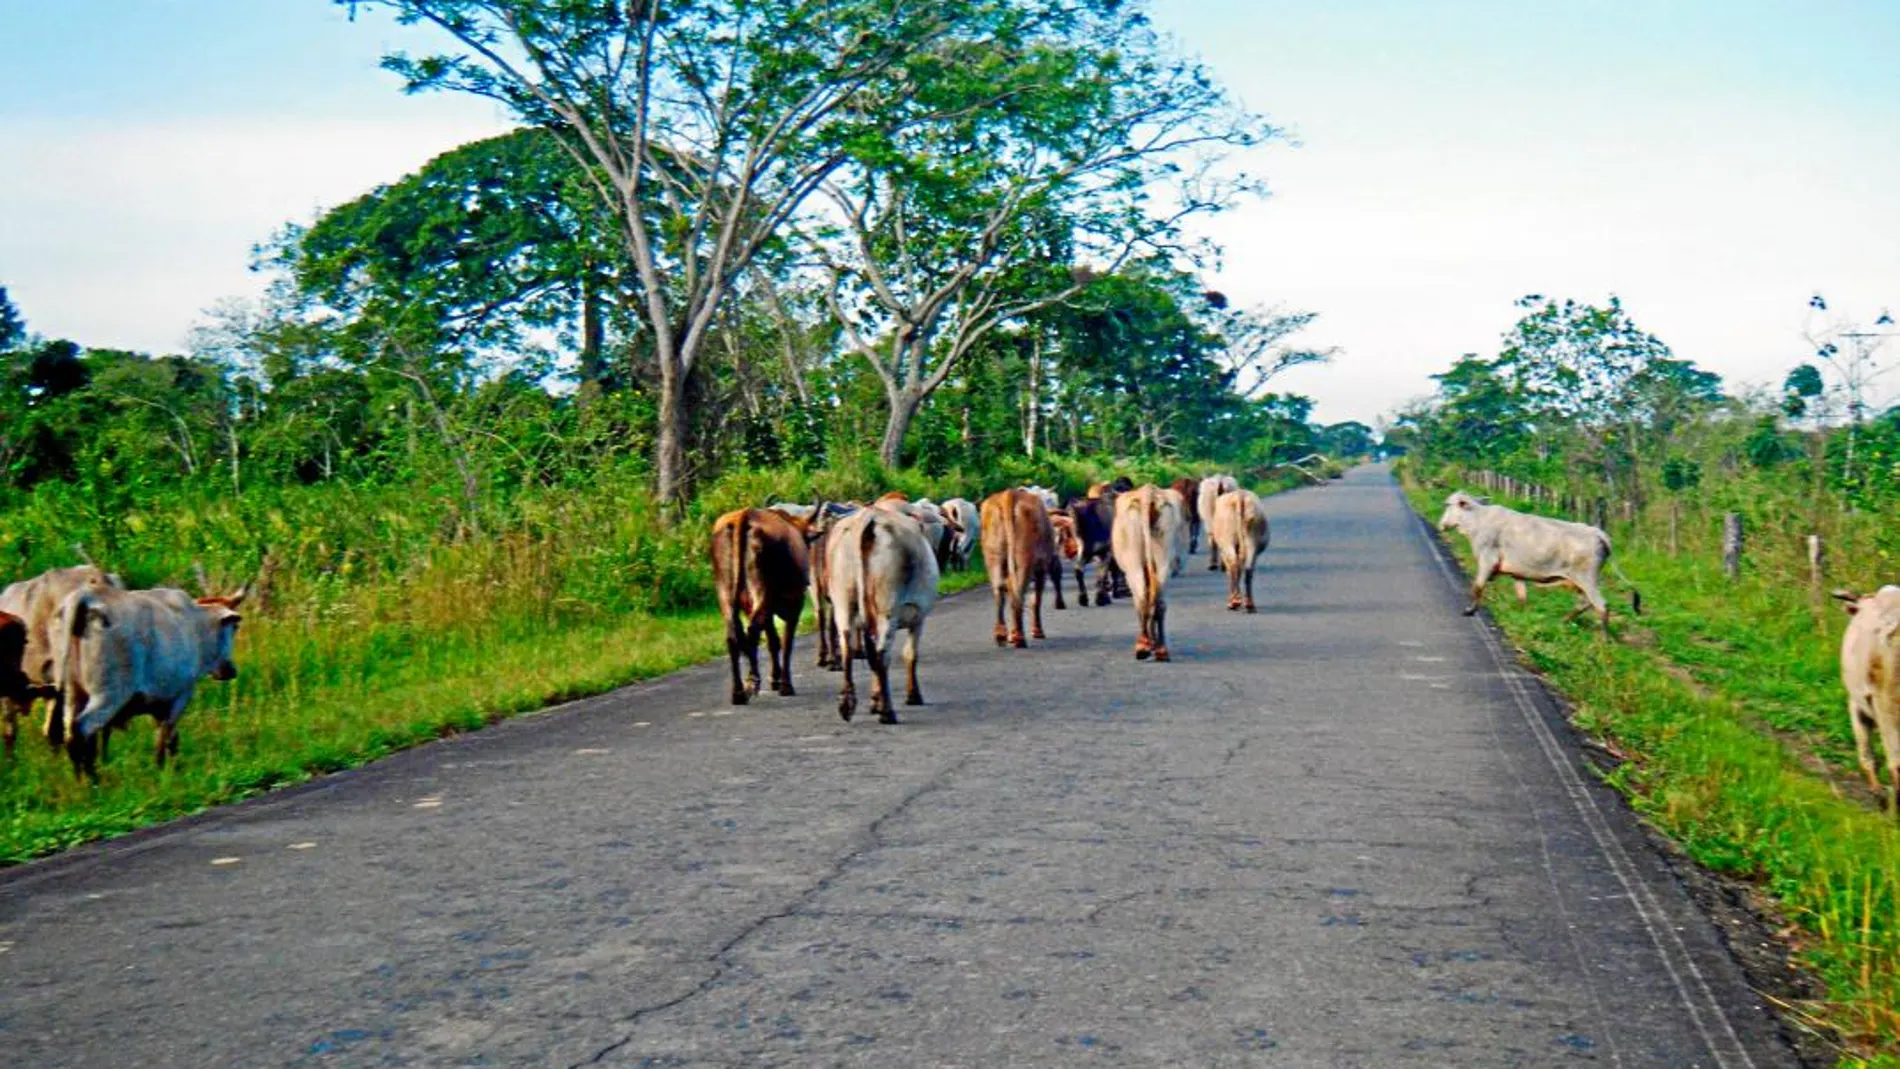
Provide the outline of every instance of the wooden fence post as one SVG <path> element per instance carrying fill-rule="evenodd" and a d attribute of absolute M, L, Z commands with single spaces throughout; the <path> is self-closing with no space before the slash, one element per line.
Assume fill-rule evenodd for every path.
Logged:
<path fill-rule="evenodd" d="M 1825 548 L 1822 536 L 1817 533 L 1808 535 L 1806 540 L 1810 573 L 1810 589 L 1818 596 L 1824 585 L 1825 561 Z"/>
<path fill-rule="evenodd" d="M 1744 534 L 1742 518 L 1739 513 L 1729 512 L 1724 517 L 1723 558 L 1725 574 L 1732 580 L 1738 578 L 1743 549 Z"/>

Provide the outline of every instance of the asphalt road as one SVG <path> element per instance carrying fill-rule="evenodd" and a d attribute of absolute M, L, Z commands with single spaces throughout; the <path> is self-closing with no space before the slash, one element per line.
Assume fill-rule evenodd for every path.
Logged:
<path fill-rule="evenodd" d="M 704 667 L 391 758 L 369 768 L 173 827 L 0 874 L 0 1064 L 37 1067 L 366 1065 L 847 1066 L 1519 1066 L 1574 1065 L 1765 1067 L 1792 1063 L 1710 926 L 1683 894 L 1615 797 L 1595 785 L 1543 693 L 1502 655 L 1484 621 L 1461 619 L 1451 579 L 1382 469 L 1362 469 L 1336 485 L 1275 498 L 1258 617 L 1224 612 L 1224 580 L 1195 567 L 1169 587 L 1172 665 L 1134 662 L 1128 607 L 1048 613 L 1049 641 L 1020 652 L 994 649 L 985 595 L 946 601 L 929 621 L 921 680 L 930 703 L 895 728 L 836 718 L 837 676 L 813 672 L 801 643 L 797 697 L 726 708 L 723 664 Z"/>

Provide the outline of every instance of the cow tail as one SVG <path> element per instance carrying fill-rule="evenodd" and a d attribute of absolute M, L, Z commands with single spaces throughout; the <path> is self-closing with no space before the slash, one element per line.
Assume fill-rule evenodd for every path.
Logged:
<path fill-rule="evenodd" d="M 78 728 L 75 677 L 78 673 L 82 642 L 95 615 L 101 625 L 107 623 L 103 613 L 99 612 L 90 593 L 82 591 L 74 600 L 68 624 L 63 657 L 57 661 L 54 683 L 55 717 L 62 721 L 66 739 L 73 739 Z"/>
<path fill-rule="evenodd" d="M 1642 612 L 1642 601 L 1640 592 L 1635 585 L 1611 557 L 1609 546 L 1605 543 L 1603 547 L 1604 562 L 1608 564 L 1611 570 L 1630 590 L 1632 614 L 1641 616 Z"/>
<path fill-rule="evenodd" d="M 1145 498 L 1146 520 L 1145 543 L 1142 555 L 1142 566 L 1150 603 L 1152 606 L 1158 588 L 1156 571 L 1153 561 L 1153 548 L 1157 541 L 1156 528 L 1160 513 L 1160 503 L 1157 495 L 1150 494 Z"/>
<path fill-rule="evenodd" d="M 865 629 L 870 631 L 874 617 L 874 601 L 872 587 L 872 575 L 869 559 L 875 547 L 877 534 L 877 516 L 868 517 L 859 540 L 860 564 L 859 587 L 860 609 Z"/>
<path fill-rule="evenodd" d="M 997 578 L 1001 578 L 1008 589 L 1015 589 L 1013 578 L 1015 567 L 1015 558 L 1012 541 L 1015 526 L 1016 506 L 1017 498 L 1014 492 L 1007 499 L 1007 509 L 1001 531 L 996 533 L 1002 553 L 1003 573 L 1000 577 L 992 577 L 992 583 Z"/>
<path fill-rule="evenodd" d="M 745 633 L 745 627 L 740 621 L 745 609 L 743 598 L 748 586 L 746 570 L 746 553 L 750 535 L 750 509 L 740 510 L 738 520 L 734 528 L 734 541 L 732 553 L 733 575 L 731 593 L 732 617 L 728 627 L 736 637 Z"/>

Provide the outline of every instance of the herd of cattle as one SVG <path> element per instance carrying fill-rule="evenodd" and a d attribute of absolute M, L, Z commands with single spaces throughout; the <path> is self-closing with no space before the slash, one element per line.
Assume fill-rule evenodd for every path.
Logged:
<path fill-rule="evenodd" d="M 995 603 L 995 643 L 1020 648 L 1043 637 L 1042 599 L 1049 587 L 1062 610 L 1064 562 L 1074 573 L 1078 603 L 1091 605 L 1087 569 L 1095 566 L 1094 605 L 1129 597 L 1136 611 L 1135 658 L 1168 662 L 1165 588 L 1207 536 L 1209 570 L 1227 570 L 1229 610 L 1255 612 L 1253 573 L 1270 535 L 1259 497 L 1219 474 L 1162 487 L 1118 479 L 1060 505 L 1054 492 L 1035 486 L 998 491 L 979 504 L 957 498 L 935 503 L 891 492 L 870 503 L 778 504 L 726 513 L 712 525 L 710 555 L 732 673 L 731 701 L 742 706 L 760 689 L 758 649 L 762 636 L 769 650 L 771 689 L 792 696 L 792 642 L 808 596 L 818 618 L 817 666 L 844 673 L 838 712 L 849 721 L 858 708 L 853 661 L 869 664 L 872 709 L 885 724 L 897 722 L 887 675 L 899 632 L 905 633 L 906 704 L 919 705 L 918 646 L 944 568 L 966 568 L 980 547 Z M 156 720 L 155 759 L 161 767 L 179 750 L 178 724 L 200 679 L 235 678 L 232 650 L 248 586 L 227 595 L 195 597 L 176 589 L 128 590 L 118 577 L 90 564 L 54 570 L 0 589 L 0 735 L 11 758 L 19 721 L 39 699 L 49 704 L 42 731 L 53 746 L 64 746 L 77 776 L 95 780 L 112 732 L 141 714 Z M 1609 537 L 1594 526 L 1521 513 L 1460 492 L 1449 496 L 1439 527 L 1466 535 L 1477 560 L 1467 615 L 1476 612 L 1491 580 L 1510 577 L 1522 602 L 1528 583 L 1572 589 L 1605 629 L 1610 611 L 1600 585 L 1612 552 Z M 1866 595 L 1836 591 L 1852 618 L 1842 642 L 1841 671 L 1860 765 L 1872 789 L 1882 790 L 1869 740 L 1878 732 L 1888 762 L 1887 806 L 1900 816 L 1900 585 Z M 1631 590 L 1632 611 L 1641 612 L 1641 597 Z"/>
<path fill-rule="evenodd" d="M 1224 474 L 1162 487 L 1118 479 L 1060 506 L 1054 492 L 1036 486 L 1000 490 L 978 504 L 957 497 L 938 503 L 889 492 L 872 503 L 779 504 L 724 513 L 712 526 L 710 552 L 731 669 L 731 701 L 743 706 L 761 687 L 757 656 L 762 636 L 768 649 L 770 689 L 792 696 L 792 648 L 797 625 L 808 595 L 819 620 L 817 666 L 844 673 L 838 712 L 848 722 L 858 708 L 853 662 L 862 658 L 870 670 L 870 709 L 885 723 L 897 723 L 888 672 L 899 633 L 905 633 L 906 705 L 923 704 L 918 675 L 919 642 L 944 568 L 965 567 L 980 548 L 994 599 L 996 645 L 1019 648 L 1044 637 L 1041 601 L 1052 586 L 1057 609 L 1064 609 L 1063 562 L 1073 570 L 1079 604 L 1090 605 L 1087 569 L 1096 564 L 1095 605 L 1125 596 L 1133 601 L 1138 624 L 1134 657 L 1168 662 L 1165 587 L 1186 566 L 1206 527 L 1210 570 L 1227 569 L 1230 610 L 1254 612 L 1253 578 L 1257 559 L 1267 546 L 1270 532 L 1259 497 Z"/>

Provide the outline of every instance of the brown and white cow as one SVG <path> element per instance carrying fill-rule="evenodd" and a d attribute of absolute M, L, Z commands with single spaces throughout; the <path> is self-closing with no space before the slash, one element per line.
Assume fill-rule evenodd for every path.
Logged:
<path fill-rule="evenodd" d="M 119 578 L 91 565 L 49 570 L 34 578 L 9 585 L 0 592 L 0 610 L 22 622 L 22 646 L 12 663 L 18 670 L 24 681 L 12 688 L 0 687 L 0 735 L 9 756 L 14 748 L 18 719 L 29 712 L 34 699 L 46 699 L 49 703 L 43 729 L 50 744 L 57 746 L 63 742 L 64 720 L 58 708 L 58 691 L 53 678 L 55 643 L 50 630 L 61 603 L 76 590 L 89 585 L 124 588 Z M 0 661 L 9 660 L 0 653 Z"/>
<path fill-rule="evenodd" d="M 1165 630 L 1165 588 L 1183 519 L 1178 508 L 1162 488 L 1148 484 L 1116 497 L 1113 536 L 1113 555 L 1127 577 L 1138 620 L 1139 633 L 1134 652 L 1137 659 L 1153 658 L 1164 663 L 1170 659 Z"/>
<path fill-rule="evenodd" d="M 1127 596 L 1126 581 L 1115 563 L 1112 551 L 1112 534 L 1115 512 L 1114 493 L 1107 498 L 1074 498 L 1063 511 L 1072 518 L 1073 533 L 1078 542 L 1078 552 L 1073 556 L 1079 603 L 1084 607 L 1090 606 L 1086 567 L 1099 560 L 1101 567 L 1097 574 L 1095 604 L 1102 606 L 1110 605 L 1114 596 Z"/>
<path fill-rule="evenodd" d="M 1217 543 L 1228 574 L 1228 610 L 1256 613 L 1253 585 L 1257 557 L 1267 548 L 1270 537 L 1269 525 L 1260 500 L 1252 491 L 1242 488 L 1222 495 L 1217 499 L 1209 536 Z"/>
<path fill-rule="evenodd" d="M 1464 532 L 1478 561 L 1471 588 L 1472 600 L 1464 615 L 1476 614 L 1489 581 L 1500 575 L 1548 586 L 1568 587 L 1586 600 L 1565 619 L 1573 619 L 1587 608 L 1594 610 L 1604 631 L 1608 631 L 1609 610 L 1600 588 L 1602 570 L 1612 557 L 1609 535 L 1594 526 L 1529 514 L 1490 504 L 1461 491 L 1449 495 L 1439 528 Z M 1632 612 L 1641 612 L 1640 594 L 1632 591 Z"/>
<path fill-rule="evenodd" d="M 1835 591 L 1852 619 L 1842 639 L 1841 674 L 1847 694 L 1848 712 L 1857 747 L 1858 760 L 1870 788 L 1883 794 L 1886 807 L 1900 819 L 1900 586 L 1888 585 L 1865 597 L 1848 591 Z M 1870 747 L 1870 734 L 1879 733 L 1888 769 L 1888 784 L 1883 792 Z"/>
<path fill-rule="evenodd" d="M 888 668 L 898 630 L 909 632 L 905 655 L 908 675 L 906 705 L 924 704 L 917 674 L 918 650 L 924 623 L 936 599 L 939 572 L 934 554 L 919 523 L 907 515 L 882 508 L 868 508 L 837 521 L 827 537 L 829 558 L 828 590 L 845 676 L 839 704 L 839 715 L 849 722 L 858 707 L 852 667 L 855 653 L 863 653 L 872 674 L 871 708 L 886 725 L 899 722 L 889 694 Z"/>
<path fill-rule="evenodd" d="M 1199 507 L 1199 488 L 1200 480 L 1184 477 L 1175 481 L 1170 488 L 1180 494 L 1185 504 L 1185 513 L 1184 517 L 1188 538 L 1188 547 L 1187 551 L 1189 555 L 1198 552 L 1200 539 L 1203 532 L 1203 524 L 1212 518 L 1204 516 Z"/>
<path fill-rule="evenodd" d="M 981 505 L 981 523 L 988 535 L 982 546 L 996 611 L 994 638 L 999 647 L 1025 648 L 1024 623 L 1024 599 L 1029 596 L 1032 620 L 1029 638 L 1044 639 L 1041 605 L 1045 585 L 1053 578 L 1057 609 L 1067 609 L 1062 596 L 1060 563 L 1050 516 L 1041 501 L 1031 493 L 1008 488 L 988 496 Z M 1005 616 L 1006 601 L 1008 606 L 1007 627 Z"/>
<path fill-rule="evenodd" d="M 1196 490 L 1196 508 L 1205 523 L 1211 522 L 1217 500 L 1223 494 L 1239 489 L 1238 482 L 1231 476 L 1217 473 L 1205 477 L 1199 481 Z M 1219 550 L 1211 537 L 1208 541 L 1209 549 L 1209 571 L 1218 571 L 1222 566 Z"/>
<path fill-rule="evenodd" d="M 771 690 L 785 697 L 795 696 L 791 671 L 794 640 L 807 589 L 809 569 L 806 533 L 779 511 L 771 509 L 741 509 L 721 515 L 713 524 L 709 548 L 716 593 L 724 622 L 731 673 L 731 703 L 744 706 L 761 689 L 757 656 L 762 632 L 768 645 Z M 741 658 L 749 662 L 749 676 L 741 679 Z M 784 625 L 783 642 L 774 624 L 774 617 Z"/>
<path fill-rule="evenodd" d="M 816 621 L 816 667 L 833 671 L 842 670 L 843 665 L 832 616 L 832 608 L 829 596 L 829 530 L 837 521 L 858 511 L 864 507 L 854 502 L 819 502 L 816 506 L 779 503 L 767 506 L 782 515 L 803 534 L 807 545 L 811 598 Z"/>
<path fill-rule="evenodd" d="M 106 584 L 88 584 L 73 591 L 61 604 L 50 628 L 55 641 L 54 675 L 65 723 L 64 740 L 76 774 L 97 780 L 97 762 L 112 731 L 138 715 L 151 715 L 157 722 L 155 761 L 161 767 L 178 752 L 178 725 L 201 677 L 224 681 L 237 677 L 232 651 L 241 617 L 237 610 L 248 594 L 248 586 L 228 596 L 197 598 L 171 587 L 129 592 Z"/>

